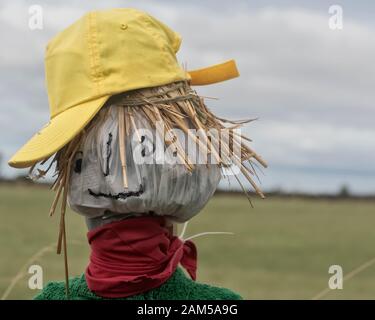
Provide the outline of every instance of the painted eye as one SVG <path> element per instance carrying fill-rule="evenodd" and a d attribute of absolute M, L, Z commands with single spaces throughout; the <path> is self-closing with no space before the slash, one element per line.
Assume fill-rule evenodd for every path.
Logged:
<path fill-rule="evenodd" d="M 152 151 L 149 150 L 149 148 L 143 148 L 141 151 L 142 158 L 143 157 L 148 156 L 154 153 L 156 149 L 155 144 L 152 144 Z"/>
<path fill-rule="evenodd" d="M 74 172 L 79 174 L 80 172 L 81 174 L 82 165 L 82 161 L 83 155 L 82 151 L 78 151 L 76 155 L 76 158 L 74 164 Z"/>
<path fill-rule="evenodd" d="M 155 145 L 153 142 L 151 145 L 151 141 L 150 138 L 144 135 L 143 134 L 140 138 L 140 143 L 143 144 L 147 140 L 148 143 L 147 143 L 145 147 L 142 148 L 141 152 L 141 156 L 144 157 L 148 156 L 154 153 L 156 149 Z M 151 146 L 152 144 L 152 150 L 150 150 L 151 148 Z"/>
<path fill-rule="evenodd" d="M 106 164 L 105 169 L 104 176 L 108 176 L 110 172 L 110 158 L 112 154 L 111 144 L 112 142 L 112 133 L 109 133 L 108 138 L 106 144 L 106 157 L 105 162 Z"/>

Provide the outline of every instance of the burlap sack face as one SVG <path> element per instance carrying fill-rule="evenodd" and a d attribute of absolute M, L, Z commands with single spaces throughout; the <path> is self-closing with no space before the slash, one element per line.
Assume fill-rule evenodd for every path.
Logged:
<path fill-rule="evenodd" d="M 203 208 L 216 189 L 221 177 L 219 165 L 210 165 L 200 164 L 196 165 L 193 171 L 189 172 L 183 164 L 174 163 L 173 154 L 165 153 L 165 164 L 139 164 L 137 158 L 134 160 L 134 152 L 138 152 L 134 127 L 128 136 L 134 137 L 133 141 L 127 139 L 125 143 L 128 185 L 128 189 L 124 189 L 122 178 L 119 148 L 119 126 L 117 112 L 119 106 L 111 105 L 108 111 L 102 110 L 104 121 L 98 121 L 98 125 L 89 131 L 81 147 L 76 154 L 72 167 L 68 201 L 71 208 L 75 211 L 89 218 L 101 216 L 109 212 L 116 214 L 131 213 L 165 215 L 178 222 L 183 222 L 189 220 Z M 136 127 L 155 132 L 142 113 L 134 113 L 134 119 Z M 153 145 L 150 140 L 149 143 L 143 143 L 145 154 L 150 152 Z M 147 135 L 143 135 L 140 139 L 148 139 Z"/>

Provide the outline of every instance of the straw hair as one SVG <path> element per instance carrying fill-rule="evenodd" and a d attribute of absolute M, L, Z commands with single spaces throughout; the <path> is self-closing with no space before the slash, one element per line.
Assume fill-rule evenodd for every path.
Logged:
<path fill-rule="evenodd" d="M 219 167 L 232 169 L 230 162 L 237 166 L 245 179 L 249 182 L 254 190 L 262 198 L 266 197 L 254 181 L 256 174 L 255 167 L 258 163 L 261 167 L 267 167 L 266 162 L 253 150 L 246 143 L 252 141 L 236 131 L 240 126 L 252 120 L 232 121 L 217 117 L 208 109 L 203 100 L 190 86 L 187 81 L 181 81 L 162 86 L 133 90 L 114 97 L 103 108 L 114 102 L 118 106 L 119 140 L 119 147 L 124 189 L 128 188 L 126 156 L 125 149 L 126 141 L 130 141 L 130 135 L 133 131 L 140 142 L 140 136 L 134 120 L 134 114 L 141 113 L 149 123 L 163 139 L 166 147 L 173 146 L 180 161 L 190 173 L 194 169 L 195 163 L 184 150 L 182 142 L 176 136 L 172 139 L 165 134 L 172 129 L 179 129 L 192 139 L 200 151 L 210 156 Z M 61 202 L 60 223 L 57 252 L 64 251 L 65 274 L 67 295 L 68 295 L 68 273 L 65 216 L 66 206 L 71 170 L 74 157 L 84 142 L 87 133 L 97 128 L 107 115 L 107 111 L 103 110 L 95 116 L 82 132 L 64 147 L 53 157 L 51 165 L 45 170 L 38 169 L 37 179 L 44 176 L 55 162 L 55 173 L 56 179 L 51 188 L 56 192 L 49 214 L 52 216 L 56 210 L 59 202 Z M 223 139 L 221 135 L 217 136 L 210 134 L 211 129 L 220 132 L 224 129 L 230 130 L 228 139 Z M 248 192 L 239 178 L 234 175 L 251 204 Z M 190 132 L 192 128 L 200 132 L 200 140 Z M 159 120 L 164 124 L 164 132 L 156 125 Z M 240 154 L 233 151 L 237 148 Z M 49 159 L 45 159 L 40 163 L 44 163 Z M 31 174 L 35 166 L 30 169 Z"/>

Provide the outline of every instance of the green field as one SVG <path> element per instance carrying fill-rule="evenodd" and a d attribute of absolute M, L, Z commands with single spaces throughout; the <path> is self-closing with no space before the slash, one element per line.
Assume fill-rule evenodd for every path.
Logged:
<path fill-rule="evenodd" d="M 207 231 L 231 231 L 236 235 L 210 235 L 195 239 L 199 256 L 198 281 L 230 288 L 240 293 L 247 299 L 310 299 L 326 288 L 329 277 L 328 271 L 329 265 L 341 265 L 349 279 L 344 280 L 344 290 L 330 290 L 321 299 L 375 299 L 375 264 L 371 261 L 375 256 L 375 202 L 342 200 L 317 200 L 283 199 L 272 198 L 265 200 L 254 199 L 255 209 L 250 208 L 245 197 L 215 196 L 201 214 L 191 221 L 186 236 Z M 15 284 L 6 299 L 30 299 L 37 293 L 28 288 L 28 265 L 38 264 L 43 267 L 44 283 L 53 280 L 63 280 L 63 265 L 62 256 L 57 256 L 49 246 L 53 246 L 57 239 L 58 217 L 48 218 L 48 212 L 53 196 L 52 192 L 43 187 L 34 187 L 2 185 L 0 189 L 0 298 L 12 282 Z M 88 247 L 86 243 L 86 230 L 83 218 L 69 211 L 67 215 L 68 226 L 70 275 L 77 275 L 84 271 L 88 257 Z M 365 268 L 352 276 L 349 273 L 369 261 Z M 31 258 L 45 247 L 46 249 L 34 262 Z"/>

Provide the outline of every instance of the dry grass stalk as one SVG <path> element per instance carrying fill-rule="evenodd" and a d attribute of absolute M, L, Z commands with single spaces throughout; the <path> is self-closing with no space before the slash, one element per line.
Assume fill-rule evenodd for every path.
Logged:
<path fill-rule="evenodd" d="M 124 108 L 119 106 L 118 111 L 118 118 L 119 128 L 118 132 L 120 156 L 122 172 L 123 181 L 123 185 L 126 190 L 128 187 L 128 183 L 126 169 L 126 153 L 125 149 L 126 143 L 126 138 L 125 131 L 126 133 L 125 122 L 125 117 Z"/>

